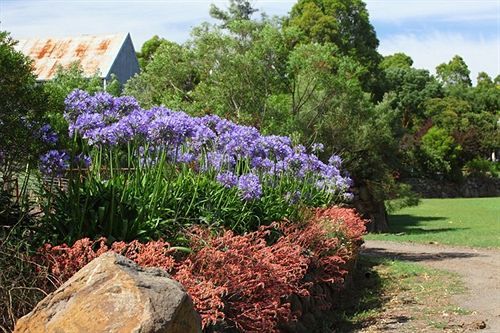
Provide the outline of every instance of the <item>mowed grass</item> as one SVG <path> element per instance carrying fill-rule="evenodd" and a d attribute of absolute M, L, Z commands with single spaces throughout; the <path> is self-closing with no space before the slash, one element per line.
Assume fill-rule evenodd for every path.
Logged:
<path fill-rule="evenodd" d="M 390 232 L 383 234 L 369 234 L 364 238 L 369 239 L 427 243 L 433 242 L 441 244 L 480 247 L 500 248 L 500 197 L 495 198 L 469 198 L 447 199 L 423 199 L 419 206 L 406 208 L 396 212 L 389 217 Z"/>

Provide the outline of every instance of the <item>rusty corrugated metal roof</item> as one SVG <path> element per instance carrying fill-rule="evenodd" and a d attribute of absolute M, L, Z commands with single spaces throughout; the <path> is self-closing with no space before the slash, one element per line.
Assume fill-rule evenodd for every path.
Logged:
<path fill-rule="evenodd" d="M 86 76 L 92 76 L 97 72 L 100 77 L 105 78 L 109 73 L 109 71 L 118 53 L 128 34 L 111 34 L 107 35 L 85 35 L 77 37 L 53 38 L 36 38 L 19 40 L 19 43 L 14 47 L 19 51 L 34 60 L 34 71 L 40 81 L 49 80 L 53 78 L 59 65 L 66 67 L 75 62 L 79 61 Z"/>

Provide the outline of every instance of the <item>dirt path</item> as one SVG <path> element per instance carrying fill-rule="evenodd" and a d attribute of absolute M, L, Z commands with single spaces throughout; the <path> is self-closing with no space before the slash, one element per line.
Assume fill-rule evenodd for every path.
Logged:
<path fill-rule="evenodd" d="M 380 257 L 397 259 L 420 263 L 429 267 L 445 270 L 456 273 L 461 277 L 468 290 L 465 294 L 455 295 L 453 300 L 462 308 L 473 311 L 472 315 L 465 319 L 464 327 L 476 327 L 479 332 L 500 333 L 500 250 L 475 249 L 464 247 L 452 247 L 439 245 L 411 243 L 401 243 L 385 241 L 377 241 L 367 240 L 362 250 L 364 254 Z M 482 322 L 486 323 L 486 327 L 482 327 Z"/>

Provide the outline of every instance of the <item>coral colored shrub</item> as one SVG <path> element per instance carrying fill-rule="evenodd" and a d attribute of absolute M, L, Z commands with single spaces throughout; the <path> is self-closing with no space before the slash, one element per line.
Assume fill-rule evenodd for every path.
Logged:
<path fill-rule="evenodd" d="M 329 237 L 328 225 L 322 220 L 311 220 L 302 228 L 294 225 L 288 226 L 283 226 L 284 234 L 283 238 L 287 238 L 294 244 L 303 248 L 309 261 L 308 266 L 308 279 L 311 285 L 315 283 L 326 282 L 337 284 L 341 284 L 347 272 L 344 268 L 344 266 L 348 260 L 348 252 L 338 238 L 333 237 Z"/>
<path fill-rule="evenodd" d="M 91 261 L 109 250 L 106 244 L 106 240 L 103 238 L 93 241 L 87 238 L 85 238 L 75 242 L 71 247 L 65 244 L 54 246 L 50 244 L 46 244 L 38 250 L 38 255 L 36 261 L 43 266 L 48 267 L 48 271 L 51 277 L 55 279 L 55 285 L 62 284 L 79 270 Z"/>
<path fill-rule="evenodd" d="M 338 207 L 333 207 L 329 208 L 316 208 L 312 220 L 324 220 L 329 221 L 330 227 L 331 230 L 336 229 L 344 233 L 347 241 L 353 242 L 360 241 L 366 232 L 366 225 L 367 221 L 362 219 L 356 211 L 355 209 Z"/>
<path fill-rule="evenodd" d="M 215 285 L 224 287 L 226 292 L 221 298 L 224 303 L 224 318 L 242 332 L 277 332 L 276 327 L 278 320 L 288 320 L 292 318 L 289 304 L 281 301 L 283 297 L 294 293 L 301 294 L 308 293 L 302 281 L 308 269 L 309 258 L 303 254 L 305 250 L 288 238 L 282 237 L 272 245 L 268 245 L 266 239 L 271 231 L 270 227 L 262 227 L 257 231 L 240 236 L 228 230 L 219 236 L 205 239 L 206 245 L 188 258 L 192 278 L 179 282 L 186 283 L 189 291 L 191 283 L 196 285 L 198 280 L 209 280 Z M 207 309 L 201 309 L 203 314 Z M 210 322 L 204 321 L 205 326 Z M 210 320 L 217 319 L 212 316 Z"/>
<path fill-rule="evenodd" d="M 60 285 L 91 261 L 106 252 L 110 250 L 123 255 L 144 267 L 160 267 L 168 271 L 172 269 L 175 263 L 174 259 L 171 256 L 172 251 L 168 243 L 161 241 L 151 241 L 145 244 L 135 241 L 129 243 L 121 242 L 115 242 L 108 248 L 107 241 L 104 237 L 94 241 L 85 238 L 75 242 L 71 247 L 65 244 L 57 246 L 46 244 L 38 250 L 38 254 L 37 261 L 48 268 L 51 275 Z"/>
<path fill-rule="evenodd" d="M 153 241 L 143 244 L 137 241 L 128 243 L 116 242 L 107 247 L 105 238 L 94 241 L 87 239 L 78 240 L 72 247 L 65 245 L 57 246 L 45 245 L 39 252 L 40 259 L 61 284 L 90 261 L 106 251 L 112 250 L 129 258 L 142 266 L 165 268 L 178 281 L 183 284 L 193 300 L 196 309 L 201 315 L 204 328 L 223 329 L 227 327 L 234 327 L 243 332 L 278 332 L 277 323 L 295 319 L 286 300 L 291 294 L 307 295 L 316 283 L 330 283 L 341 288 L 347 272 L 348 264 L 356 253 L 356 247 L 365 231 L 364 222 L 352 209 L 334 207 L 329 209 L 317 209 L 311 220 L 300 225 L 287 222 L 275 223 L 244 235 L 236 235 L 230 230 L 217 235 L 211 235 L 210 230 L 198 228 L 191 230 L 191 245 L 193 252 L 187 256 L 181 257 L 174 255 L 175 249 L 163 241 Z"/>

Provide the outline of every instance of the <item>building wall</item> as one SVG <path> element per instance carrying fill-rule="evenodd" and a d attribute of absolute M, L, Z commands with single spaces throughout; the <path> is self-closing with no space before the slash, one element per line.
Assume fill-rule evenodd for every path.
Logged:
<path fill-rule="evenodd" d="M 112 66 L 108 75 L 105 79 L 109 81 L 111 78 L 111 74 L 115 74 L 118 80 L 122 85 L 125 84 L 128 79 L 140 71 L 139 63 L 138 62 L 133 45 L 129 34 L 127 36 Z"/>

